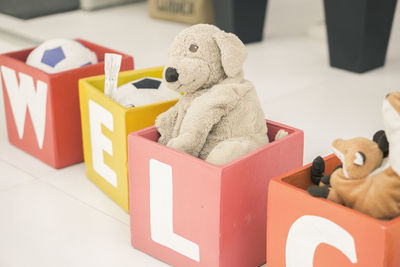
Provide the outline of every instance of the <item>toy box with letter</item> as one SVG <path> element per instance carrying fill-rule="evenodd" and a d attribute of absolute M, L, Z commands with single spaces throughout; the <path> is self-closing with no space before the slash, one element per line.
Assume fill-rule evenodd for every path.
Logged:
<path fill-rule="evenodd" d="M 379 220 L 347 207 L 326 199 L 312 197 L 306 190 L 312 183 L 310 178 L 311 172 L 311 164 L 283 176 L 275 178 L 270 182 L 267 215 L 267 261 L 269 266 L 285 267 L 293 267 L 297 266 L 308 267 L 332 267 L 336 266 L 351 267 L 394 267 L 400 265 L 400 218 L 389 220 Z M 327 173 L 331 173 L 333 169 L 341 163 L 337 156 L 332 155 L 325 158 Z"/>
<path fill-rule="evenodd" d="M 303 157 L 303 132 L 299 130 L 278 123 L 267 121 L 268 135 L 271 142 L 243 156 L 224 165 L 215 165 L 158 143 L 159 134 L 154 126 L 128 135 L 128 159 L 130 182 L 131 233 L 133 246 L 173 266 L 261 266 L 265 261 L 265 230 L 268 181 L 272 178 L 302 165 Z M 281 128 L 290 134 L 274 142 L 273 138 Z"/>
<path fill-rule="evenodd" d="M 79 107 L 78 80 L 81 78 L 100 74 L 104 72 L 104 53 L 118 53 L 113 50 L 82 40 L 75 40 L 97 54 L 98 63 L 56 73 L 49 73 L 26 64 L 26 60 L 33 49 L 29 49 L 0 55 L 1 76 L 4 98 L 4 102 L 7 125 L 8 136 L 10 143 L 39 159 L 47 164 L 56 168 L 60 168 L 83 161 L 81 128 Z M 133 57 L 126 55 L 122 55 L 123 59 L 121 66 L 124 70 L 133 69 Z"/>
<path fill-rule="evenodd" d="M 104 94 L 105 75 L 101 75 L 80 80 L 80 101 L 82 117 L 82 128 L 85 163 L 87 176 L 112 199 L 127 212 L 129 211 L 127 152 L 127 135 L 133 132 L 147 127 L 153 125 L 156 117 L 161 113 L 165 111 L 175 104 L 177 100 L 170 100 L 143 106 L 133 107 L 125 107 L 119 104 Z M 125 84 L 133 80 L 137 80 L 146 77 L 162 78 L 163 67 L 156 67 L 147 69 L 128 71 L 120 73 L 118 79 L 118 85 Z"/>

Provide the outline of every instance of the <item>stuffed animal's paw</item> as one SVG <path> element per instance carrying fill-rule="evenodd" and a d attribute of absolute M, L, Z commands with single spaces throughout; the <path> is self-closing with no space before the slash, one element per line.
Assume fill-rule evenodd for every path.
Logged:
<path fill-rule="evenodd" d="M 155 124 L 156 128 L 160 135 L 160 137 L 158 141 L 158 143 L 165 145 L 166 145 L 171 137 L 170 136 L 170 132 L 166 126 L 165 128 L 165 123 L 163 123 L 161 117 L 160 119 L 160 116 L 156 119 Z"/>
<path fill-rule="evenodd" d="M 312 186 L 307 189 L 307 190 L 309 193 L 311 195 L 315 197 L 327 198 L 329 194 L 330 189 L 329 186 Z"/>
<path fill-rule="evenodd" d="M 330 181 L 331 175 L 327 175 L 323 177 L 322 176 L 320 183 L 320 185 L 326 185 L 330 186 Z"/>
<path fill-rule="evenodd" d="M 158 138 L 158 143 L 165 145 L 168 143 L 168 139 L 167 139 L 166 135 L 164 135 L 160 133 L 161 135 L 159 139 Z"/>
<path fill-rule="evenodd" d="M 282 129 L 280 129 L 275 136 L 275 140 L 278 140 L 288 135 L 288 132 Z"/>
<path fill-rule="evenodd" d="M 174 138 L 173 138 L 168 141 L 167 146 L 185 153 L 189 153 L 190 155 L 189 150 L 190 150 L 189 148 L 190 144 L 187 139 L 186 141 L 185 138 L 179 136 Z"/>
<path fill-rule="evenodd" d="M 311 179 L 314 184 L 318 185 L 320 182 L 325 170 L 325 166 L 324 159 L 320 156 L 318 156 L 318 157 L 314 159 L 312 164 L 311 171 Z"/>
<path fill-rule="evenodd" d="M 158 132 L 162 135 L 167 132 L 167 129 L 165 129 L 166 127 L 165 128 L 165 123 L 163 123 L 162 119 L 159 115 L 155 121 L 155 126 Z"/>

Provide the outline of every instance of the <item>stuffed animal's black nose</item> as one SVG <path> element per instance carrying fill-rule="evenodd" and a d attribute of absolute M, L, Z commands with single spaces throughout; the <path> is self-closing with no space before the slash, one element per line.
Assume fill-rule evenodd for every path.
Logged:
<path fill-rule="evenodd" d="M 179 75 L 176 69 L 171 67 L 168 67 L 165 73 L 165 78 L 167 82 L 174 82 L 178 80 Z"/>

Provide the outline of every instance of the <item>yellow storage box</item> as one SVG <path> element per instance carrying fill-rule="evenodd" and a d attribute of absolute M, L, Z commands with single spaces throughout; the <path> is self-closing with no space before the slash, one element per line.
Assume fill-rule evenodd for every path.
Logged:
<path fill-rule="evenodd" d="M 115 102 L 104 94 L 104 85 L 105 75 L 100 75 L 79 80 L 79 91 L 81 115 L 84 156 L 87 176 L 112 199 L 127 212 L 129 212 L 129 207 L 127 155 L 127 135 L 133 132 L 154 125 L 156 117 L 167 110 L 177 102 L 177 99 L 144 106 L 127 108 L 124 107 Z M 153 68 L 120 72 L 118 80 L 118 86 L 139 79 L 146 77 L 162 78 L 163 67 Z"/>

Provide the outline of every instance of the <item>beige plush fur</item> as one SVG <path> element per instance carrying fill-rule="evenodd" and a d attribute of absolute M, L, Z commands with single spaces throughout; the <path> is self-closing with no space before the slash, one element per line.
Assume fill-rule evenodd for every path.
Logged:
<path fill-rule="evenodd" d="M 213 25 L 199 24 L 186 29 L 176 36 L 169 50 L 169 62 L 165 68 L 175 68 L 179 75 L 178 80 L 173 82 L 164 81 L 169 88 L 184 94 L 177 104 L 164 113 L 159 115 L 156 121 L 156 127 L 161 135 L 159 142 L 173 148 L 215 164 L 225 164 L 263 145 L 268 143 L 267 130 L 263 111 L 260 105 L 254 86 L 244 78 L 242 66 L 247 54 L 244 44 L 233 34 L 223 32 Z M 191 51 L 190 46 L 198 47 L 196 52 Z"/>

